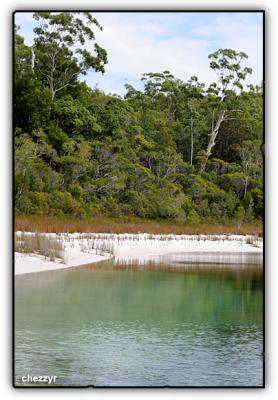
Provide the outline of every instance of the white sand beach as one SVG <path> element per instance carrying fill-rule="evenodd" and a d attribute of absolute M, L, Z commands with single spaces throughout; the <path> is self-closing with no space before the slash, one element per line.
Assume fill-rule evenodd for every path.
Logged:
<path fill-rule="evenodd" d="M 37 254 L 15 253 L 15 275 L 67 268 L 90 264 L 107 260 L 114 258 L 119 262 L 135 261 L 139 263 L 154 259 L 158 257 L 174 254 L 187 255 L 188 259 L 193 259 L 196 253 L 199 257 L 214 260 L 218 259 L 221 262 L 230 255 L 234 255 L 233 260 L 234 263 L 244 263 L 246 255 L 262 255 L 263 247 L 263 243 L 262 239 L 254 236 L 232 235 L 162 235 L 140 234 L 111 234 L 89 233 L 83 234 L 77 233 L 69 234 L 65 233 L 60 235 L 52 234 L 44 234 L 63 242 L 64 254 L 63 260 L 50 261 L 43 256 Z"/>

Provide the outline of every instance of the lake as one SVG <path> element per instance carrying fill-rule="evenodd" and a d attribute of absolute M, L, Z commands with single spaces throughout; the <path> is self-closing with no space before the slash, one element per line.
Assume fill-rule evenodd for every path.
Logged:
<path fill-rule="evenodd" d="M 51 385 L 73 386 L 263 386 L 263 313 L 262 268 L 260 262 L 238 264 L 209 262 L 194 260 L 187 261 L 181 254 L 175 257 L 143 264 L 109 262 L 83 267 L 22 275 L 15 277 L 15 381 L 17 386 L 23 386 L 22 376 L 56 375 L 58 380 Z"/>

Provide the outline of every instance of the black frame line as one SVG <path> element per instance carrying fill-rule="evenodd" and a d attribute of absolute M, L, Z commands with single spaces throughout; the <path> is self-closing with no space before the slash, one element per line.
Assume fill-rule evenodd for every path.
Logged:
<path fill-rule="evenodd" d="M 20 386 L 15 384 L 15 300 L 15 277 L 14 273 L 15 263 L 15 255 L 14 257 L 15 243 L 14 237 L 15 227 L 14 191 L 12 195 L 12 225 L 13 229 L 12 244 L 12 334 L 12 386 L 16 389 L 89 389 L 87 388 L 96 389 L 262 389 L 266 388 L 265 336 L 265 326 L 266 322 L 265 313 L 265 220 L 266 216 L 265 201 L 265 154 L 264 149 L 265 145 L 266 111 L 265 113 L 266 102 L 265 89 L 266 83 L 265 79 L 266 43 L 266 30 L 265 26 L 266 14 L 266 9 L 243 8 L 245 9 L 236 8 L 222 9 L 217 8 L 203 9 L 175 9 L 171 8 L 159 9 L 152 8 L 147 10 L 145 5 L 144 8 L 128 9 L 124 8 L 108 9 L 76 9 L 72 8 L 38 9 L 28 8 L 14 10 L 12 13 L 12 77 L 12 130 L 12 191 L 14 188 L 14 167 L 15 163 L 14 156 L 14 133 L 15 125 L 13 105 L 15 91 L 14 72 L 14 63 L 15 51 L 14 44 L 15 34 L 14 30 L 15 18 L 15 13 L 43 12 L 41 11 L 58 12 L 66 11 L 73 12 L 82 12 L 113 13 L 179 13 L 257 13 L 261 13 L 263 17 L 262 29 L 263 41 L 263 79 L 262 83 L 263 87 L 263 172 L 263 232 L 263 351 L 262 355 L 263 359 L 263 384 L 259 386 L 172 386 L 168 385 L 158 386 L 99 386 L 90 385 L 82 386 L 71 385 L 65 386 L 61 385 L 49 386 Z"/>

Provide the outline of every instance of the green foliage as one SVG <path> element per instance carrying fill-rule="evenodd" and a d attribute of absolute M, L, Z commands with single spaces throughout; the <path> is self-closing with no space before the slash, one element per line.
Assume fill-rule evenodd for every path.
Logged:
<path fill-rule="evenodd" d="M 242 67 L 240 62 L 245 59 L 245 54 L 226 49 L 210 54 L 211 68 L 219 75 L 220 81 L 206 90 L 203 83 L 194 76 L 186 82 L 176 78 L 168 71 L 143 74 L 144 89 L 140 91 L 128 84 L 125 97 L 102 93 L 99 89 L 92 89 L 84 82 L 78 81 L 78 76 L 91 68 L 102 73 L 107 60 L 105 51 L 97 46 L 94 54 L 81 51 L 83 43 L 95 43 L 92 28 L 100 28 L 98 22 L 88 12 L 81 18 L 75 13 L 57 13 L 39 12 L 34 17 L 45 25 L 36 28 L 35 44 L 32 48 L 25 45 L 22 37 L 17 32 L 15 38 L 15 102 L 14 106 L 15 124 L 15 154 L 14 184 L 16 212 L 24 214 L 51 215 L 132 217 L 168 219 L 186 223 L 235 221 L 239 223 L 263 218 L 262 165 L 261 145 L 262 141 L 262 88 L 251 86 L 242 90 L 241 83 L 250 70 Z M 212 127 L 223 109 L 227 118 L 221 124 L 217 138 L 209 158 L 206 150 Z M 52 82 L 46 77 L 49 73 L 47 61 L 55 54 L 56 59 Z M 77 43 L 81 44 L 80 51 L 74 47 Z M 236 115 L 228 112 L 241 109 Z M 205 164 L 205 168 L 200 173 L 200 167 Z"/>
<path fill-rule="evenodd" d="M 47 134 L 48 140 L 50 144 L 53 148 L 59 152 L 63 149 L 63 144 L 67 142 L 69 139 L 68 135 L 64 132 L 62 128 L 56 125 L 50 125 L 47 130 Z"/>
<path fill-rule="evenodd" d="M 92 17 L 91 13 L 87 12 L 78 13 L 68 12 L 53 13 L 49 12 L 36 12 L 33 17 L 39 22 L 39 26 L 34 29 L 35 36 L 34 43 L 35 65 L 35 71 L 37 74 L 50 89 L 52 98 L 54 98 L 58 92 L 70 85 L 76 85 L 79 74 L 86 75 L 88 70 L 92 69 L 104 73 L 104 66 L 107 62 L 107 52 L 95 42 L 95 36 L 92 27 L 102 28 L 96 19 Z"/>
<path fill-rule="evenodd" d="M 73 136 L 81 135 L 86 138 L 91 137 L 96 133 L 100 132 L 101 128 L 96 121 L 96 117 L 91 114 L 88 109 L 81 104 L 79 100 L 74 99 L 69 95 L 54 100 L 52 110 L 54 118 L 61 127 L 66 131 L 68 135 Z"/>
<path fill-rule="evenodd" d="M 252 69 L 248 67 L 241 67 L 241 61 L 248 58 L 247 54 L 243 52 L 237 52 L 231 49 L 219 49 L 218 51 L 214 52 L 209 55 L 210 63 L 210 68 L 216 72 L 219 77 L 219 81 L 218 85 L 214 85 L 213 87 L 217 94 L 220 94 L 221 97 L 226 95 L 228 90 L 232 90 L 235 86 L 236 87 L 242 90 L 243 86 L 242 82 L 246 77 L 247 75 L 252 73 Z"/>
<path fill-rule="evenodd" d="M 256 188 L 252 190 L 251 189 L 251 193 L 253 204 L 253 214 L 255 218 L 258 218 L 263 219 L 264 213 L 263 195 L 263 191 L 261 189 L 257 188 Z"/>
<path fill-rule="evenodd" d="M 246 178 L 243 172 L 235 172 L 237 173 L 224 174 L 219 180 L 219 184 L 223 189 L 227 191 L 231 190 L 236 192 L 238 198 L 242 199 L 244 197 L 245 183 Z"/>
<path fill-rule="evenodd" d="M 191 197 L 195 205 L 199 215 L 204 218 L 219 221 L 230 218 L 233 216 L 235 209 L 237 205 L 237 199 L 235 195 L 231 192 L 227 192 L 221 189 L 213 183 L 195 174 L 190 174 L 184 184 L 184 190 L 187 195 Z"/>
<path fill-rule="evenodd" d="M 69 192 L 54 192 L 50 194 L 49 199 L 49 203 L 52 215 L 60 215 L 64 214 L 76 216 L 84 216 L 85 214 L 84 210 L 82 208 L 81 204 L 76 200 L 75 200 Z"/>

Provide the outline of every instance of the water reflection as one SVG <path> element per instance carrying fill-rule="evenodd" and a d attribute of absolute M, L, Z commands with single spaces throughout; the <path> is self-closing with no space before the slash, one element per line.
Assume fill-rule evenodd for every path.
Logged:
<path fill-rule="evenodd" d="M 193 269 L 192 264 L 180 259 L 180 255 L 176 255 L 173 262 L 156 263 L 148 262 L 144 266 L 133 263 L 110 262 L 73 269 L 18 276 L 16 280 L 16 382 L 21 385 L 20 377 L 24 374 L 59 375 L 58 385 L 135 386 L 180 386 L 251 385 L 260 386 L 262 382 L 262 268 L 259 264 L 245 266 L 231 265 L 195 264 Z"/>
<path fill-rule="evenodd" d="M 236 252 L 230 253 L 226 252 L 199 252 L 196 251 L 192 252 L 172 253 L 161 255 L 152 255 L 130 256 L 116 256 L 116 263 L 121 264 L 131 263 L 135 264 L 144 265 L 150 262 L 158 264 L 166 264 L 171 265 L 176 264 L 197 265 L 213 265 L 214 267 L 218 265 L 223 266 L 225 265 L 234 267 L 236 265 L 246 266 L 247 265 L 262 265 L 262 253 L 258 252 L 252 252 L 248 253 L 244 252 Z"/>

